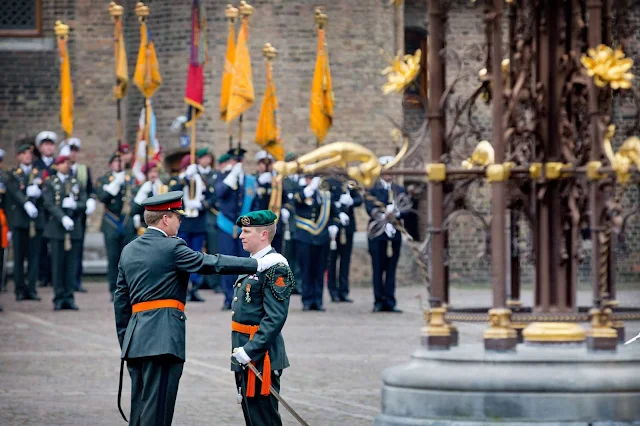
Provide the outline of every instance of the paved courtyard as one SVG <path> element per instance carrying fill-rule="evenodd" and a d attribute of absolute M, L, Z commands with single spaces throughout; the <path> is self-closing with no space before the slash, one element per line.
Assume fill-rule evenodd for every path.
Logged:
<path fill-rule="evenodd" d="M 124 425 L 116 407 L 119 362 L 119 354 L 112 309 L 104 282 L 86 283 L 89 293 L 76 295 L 80 311 L 52 312 L 51 289 L 41 289 L 42 302 L 15 302 L 12 293 L 3 293 L 0 297 L 4 310 L 0 315 L 0 425 Z M 421 287 L 400 287 L 398 291 L 399 306 L 405 314 L 371 314 L 371 288 L 358 288 L 353 290 L 354 305 L 327 303 L 325 313 L 302 313 L 299 296 L 293 296 L 289 317 L 283 333 L 292 367 L 285 371 L 282 381 L 283 395 L 310 425 L 370 425 L 380 410 L 381 371 L 387 367 L 404 362 L 419 343 L 419 331 L 424 322 L 415 296 L 425 292 Z M 230 338 L 230 313 L 220 311 L 222 297 L 205 290 L 206 303 L 187 305 L 187 357 L 177 402 L 174 425 L 243 425 L 241 409 L 236 402 L 233 375 L 229 370 Z M 452 300 L 456 306 L 488 305 L 491 297 L 487 289 L 453 289 Z M 461 342 L 479 342 L 486 324 L 459 324 Z M 618 296 L 625 306 L 640 306 L 640 290 L 623 290 Z M 123 400 L 126 414 L 129 409 L 129 381 L 126 371 Z M 640 333 L 640 323 L 628 323 L 628 336 Z M 295 420 L 282 408 L 284 425 L 296 425 Z M 588 304 L 590 292 L 585 290 L 579 293 L 580 304 Z M 532 292 L 526 291 L 523 300 L 530 301 Z"/>

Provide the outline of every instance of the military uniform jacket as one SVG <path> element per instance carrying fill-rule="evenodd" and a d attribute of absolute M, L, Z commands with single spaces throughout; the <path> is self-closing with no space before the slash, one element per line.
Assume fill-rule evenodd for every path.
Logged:
<path fill-rule="evenodd" d="M 7 203 L 7 214 L 12 228 L 21 229 L 28 229 L 32 220 L 25 211 L 23 206 L 27 201 L 31 201 L 38 210 L 38 216 L 32 221 L 35 223 L 36 229 L 40 230 L 44 227 L 45 221 L 45 212 L 43 206 L 42 196 L 36 199 L 26 196 L 26 187 L 35 183 L 41 187 L 44 179 L 43 172 L 36 167 L 32 167 L 31 172 L 27 174 L 18 166 L 10 171 L 8 176 L 7 191 L 9 195 Z"/>
<path fill-rule="evenodd" d="M 33 161 L 34 168 L 35 167 L 43 172 L 46 172 L 48 176 L 49 175 L 55 174 L 55 170 L 53 168 L 53 163 L 55 159 L 52 156 L 49 163 L 49 166 L 41 157 L 38 158 Z"/>
<path fill-rule="evenodd" d="M 133 201 L 134 195 L 135 179 L 132 174 L 128 173 L 125 176 L 125 182 L 121 185 L 120 192 L 115 196 L 104 190 L 103 186 L 109 184 L 114 178 L 113 173 L 109 172 L 99 178 L 96 185 L 95 191 L 98 198 L 104 204 L 105 208 L 104 214 L 101 225 L 101 232 L 107 233 L 132 234 L 136 232 L 131 219 L 132 214 L 131 210 L 134 205 Z M 124 215 L 126 206 L 129 210 L 129 213 Z"/>
<path fill-rule="evenodd" d="M 338 213 L 343 212 L 349 216 L 349 223 L 345 228 L 340 221 L 339 227 L 345 229 L 347 233 L 355 233 L 356 227 L 355 208 L 361 206 L 363 203 L 363 197 L 357 189 L 353 189 L 349 190 L 346 188 L 346 184 L 337 178 L 329 178 L 325 179 L 328 183 L 331 194 L 333 206 L 338 210 Z M 354 203 L 350 206 L 340 205 L 339 200 L 341 195 L 346 193 L 347 190 L 349 191 Z"/>
<path fill-rule="evenodd" d="M 133 241 L 123 249 L 118 269 L 117 287 L 114 296 L 114 304 L 116 328 L 121 349 L 121 358 L 126 359 L 169 354 L 185 361 L 185 327 L 186 315 L 178 309 L 166 308 L 145 311 L 132 314 L 132 305 L 141 302 L 166 299 L 172 299 L 185 303 L 190 273 L 214 274 L 232 274 L 255 273 L 257 269 L 256 259 L 219 255 L 209 255 L 189 249 L 183 239 L 168 236 L 156 229 L 148 228 L 144 234 Z"/>
<path fill-rule="evenodd" d="M 376 203 L 370 199 L 365 200 L 365 207 L 371 218 L 374 209 L 377 208 L 384 210 L 388 204 L 392 202 L 398 194 L 405 193 L 405 189 L 403 187 L 392 182 L 388 190 L 385 188 L 380 180 L 378 180 L 369 192 L 370 196 L 380 203 Z M 393 238 L 389 238 L 385 232 L 373 239 L 376 240 L 401 240 L 401 233 L 397 231 Z M 407 213 L 402 213 L 401 218 L 405 217 Z"/>
<path fill-rule="evenodd" d="M 289 364 L 281 331 L 287 318 L 290 299 L 290 295 L 295 286 L 295 281 L 289 267 L 284 264 L 279 264 L 261 273 L 239 276 L 234 287 L 234 298 L 232 304 L 232 320 L 245 325 L 256 325 L 260 327 L 251 340 L 248 335 L 232 330 L 232 348 L 244 347 L 246 353 L 257 365 L 259 370 L 262 370 L 262 365 L 265 354 L 269 352 L 272 371 L 287 368 Z M 240 366 L 232 363 L 231 369 L 238 372 L 242 370 Z M 268 253 L 277 253 L 273 249 Z"/>
<path fill-rule="evenodd" d="M 57 174 L 47 178 L 43 186 L 43 204 L 49 214 L 47 220 L 44 231 L 45 238 L 56 240 L 63 240 L 67 232 L 72 240 L 81 240 L 84 235 L 84 215 L 86 207 L 87 194 L 86 190 L 74 177 L 67 175 L 64 183 Z M 62 208 L 63 199 L 72 196 L 76 201 L 76 209 L 72 209 Z M 63 228 L 62 219 L 66 215 L 74 221 L 74 227 L 72 231 L 68 232 Z"/>
<path fill-rule="evenodd" d="M 318 190 L 309 198 L 305 197 L 304 191 L 304 187 L 300 186 L 298 190 L 294 195 L 293 199 L 295 203 L 295 215 L 289 219 L 294 220 L 296 229 L 294 236 L 295 240 L 301 241 L 313 245 L 323 245 L 329 243 L 330 237 L 328 230 L 328 226 L 333 225 L 340 226 L 337 209 L 332 208 L 331 195 L 329 191 Z"/>

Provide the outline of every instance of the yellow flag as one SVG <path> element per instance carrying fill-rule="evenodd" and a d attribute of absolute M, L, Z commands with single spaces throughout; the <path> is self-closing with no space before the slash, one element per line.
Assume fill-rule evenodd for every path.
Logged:
<path fill-rule="evenodd" d="M 282 141 L 280 137 L 280 130 L 277 113 L 278 105 L 275 85 L 273 79 L 271 62 L 267 60 L 267 75 L 266 88 L 257 125 L 255 142 L 272 155 L 277 160 L 284 161 L 284 149 Z"/>
<path fill-rule="evenodd" d="M 145 98 L 151 98 L 162 83 L 162 79 L 160 74 L 158 62 L 153 42 L 151 39 L 146 23 L 142 22 L 140 26 L 140 46 L 138 54 L 137 62 L 133 80 Z"/>
<path fill-rule="evenodd" d="M 128 83 L 128 67 L 121 19 L 117 19 L 115 23 L 114 32 L 114 48 L 115 68 L 116 84 L 114 87 L 114 95 L 116 99 L 122 99 L 126 94 Z"/>
<path fill-rule="evenodd" d="M 226 121 L 227 109 L 230 96 L 231 85 L 236 47 L 235 46 L 235 30 L 233 25 L 229 25 L 228 34 L 227 48 L 223 72 L 221 93 L 220 106 L 220 115 L 221 119 Z"/>
<path fill-rule="evenodd" d="M 255 98 L 252 77 L 252 71 L 249 51 L 248 48 L 248 32 L 249 16 L 243 16 L 235 52 L 233 75 L 231 80 L 229 101 L 227 108 L 226 121 L 230 122 L 245 111 L 252 106 Z"/>
<path fill-rule="evenodd" d="M 332 125 L 334 100 L 329 62 L 325 44 L 325 29 L 318 29 L 318 34 L 317 57 L 312 84 L 310 108 L 310 127 L 315 134 L 319 141 L 323 141 L 328 131 Z"/>
<path fill-rule="evenodd" d="M 70 71 L 70 66 L 66 38 L 59 38 L 58 41 L 61 65 L 60 72 L 60 94 L 61 98 L 60 113 L 61 126 L 67 136 L 71 135 L 73 130 L 73 115 L 74 103 L 73 90 Z"/>

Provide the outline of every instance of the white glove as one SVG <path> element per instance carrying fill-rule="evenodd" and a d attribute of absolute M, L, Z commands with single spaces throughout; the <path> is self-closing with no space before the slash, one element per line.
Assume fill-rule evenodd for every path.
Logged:
<path fill-rule="evenodd" d="M 238 161 L 232 168 L 230 173 L 235 175 L 236 177 L 240 176 L 243 172 L 243 164 L 239 162 Z"/>
<path fill-rule="evenodd" d="M 132 221 L 133 219 L 133 224 L 136 229 L 141 227 L 141 218 L 139 214 L 135 214 L 137 215 L 134 215 Z"/>
<path fill-rule="evenodd" d="M 395 209 L 395 207 L 394 203 L 393 203 L 386 205 L 386 215 L 389 215 L 393 213 Z"/>
<path fill-rule="evenodd" d="M 31 201 L 27 201 L 23 206 L 29 217 L 33 219 L 37 218 L 38 214 L 38 210 L 35 206 Z"/>
<path fill-rule="evenodd" d="M 236 189 L 237 187 L 239 177 L 243 170 L 242 167 L 242 163 L 236 163 L 232 168 L 228 175 L 227 175 L 223 181 L 223 183 L 233 189 Z"/>
<path fill-rule="evenodd" d="M 62 224 L 66 231 L 72 231 L 74 228 L 74 224 L 73 220 L 69 217 L 68 216 L 64 216 L 62 219 Z"/>
<path fill-rule="evenodd" d="M 310 198 L 315 192 L 318 188 L 320 183 L 320 177 L 314 177 L 309 185 L 306 186 L 303 191 L 306 198 Z"/>
<path fill-rule="evenodd" d="M 12 233 L 13 232 L 9 231 L 7 233 L 7 240 L 10 242 L 12 238 Z"/>
<path fill-rule="evenodd" d="M 185 172 L 186 177 L 190 179 L 191 178 L 198 173 L 198 169 L 196 164 L 192 164 L 188 166 Z"/>
<path fill-rule="evenodd" d="M 282 219 L 284 223 L 288 223 L 290 217 L 290 213 L 288 209 L 282 208 L 280 214 Z"/>
<path fill-rule="evenodd" d="M 251 359 L 246 353 L 243 347 L 238 348 L 234 349 L 234 353 L 232 355 L 239 363 L 243 365 L 248 364 L 251 360 Z"/>
<path fill-rule="evenodd" d="M 95 199 L 91 198 L 88 198 L 86 202 L 86 207 L 85 214 L 88 215 L 92 215 L 96 208 L 96 203 Z"/>
<path fill-rule="evenodd" d="M 184 201 L 185 207 L 187 209 L 201 210 L 202 208 L 202 204 L 200 200 L 190 200 L 188 199 Z"/>
<path fill-rule="evenodd" d="M 269 183 L 271 183 L 272 178 L 272 174 L 269 172 L 264 172 L 258 177 L 258 181 L 261 185 L 265 185 Z"/>
<path fill-rule="evenodd" d="M 121 172 L 115 173 L 114 176 L 115 179 L 113 179 L 121 184 L 124 184 L 125 182 L 126 171 L 122 171 Z"/>
<path fill-rule="evenodd" d="M 385 226 L 385 231 L 386 235 L 390 238 L 393 238 L 395 235 L 397 231 L 396 230 L 391 223 L 387 223 Z"/>
<path fill-rule="evenodd" d="M 307 182 L 306 184 L 306 179 L 305 177 L 301 177 L 298 181 L 298 184 L 301 186 L 306 186 Z"/>
<path fill-rule="evenodd" d="M 339 228 L 335 225 L 330 225 L 328 228 L 329 233 L 331 238 L 335 238 L 337 236 Z"/>
<path fill-rule="evenodd" d="M 103 190 L 107 192 L 114 197 L 117 196 L 121 189 L 122 183 L 118 181 L 117 177 L 116 179 L 113 180 L 113 181 L 106 185 L 103 185 Z"/>
<path fill-rule="evenodd" d="M 354 201 L 350 194 L 348 192 L 343 194 L 342 194 L 339 199 L 339 202 L 343 205 L 349 207 L 353 205 L 354 203 Z"/>
<path fill-rule="evenodd" d="M 288 262 L 286 258 L 280 254 L 276 253 L 272 253 L 266 255 L 258 260 L 258 265 L 257 272 L 262 272 L 277 264 L 282 263 L 288 266 Z"/>
<path fill-rule="evenodd" d="M 26 193 L 27 197 L 36 198 L 36 199 L 40 197 L 42 195 L 42 191 L 41 190 L 37 185 L 33 184 L 29 185 L 26 189 Z"/>
<path fill-rule="evenodd" d="M 151 182 L 147 181 L 141 186 L 136 195 L 134 198 L 134 202 L 139 205 L 143 204 L 142 203 L 152 192 L 153 187 Z"/>
<path fill-rule="evenodd" d="M 77 203 L 74 198 L 70 196 L 65 198 L 62 201 L 62 208 L 75 210 L 77 206 Z"/>
<path fill-rule="evenodd" d="M 350 219 L 347 213 L 343 212 L 340 212 L 338 216 L 339 216 L 340 221 L 343 226 L 347 226 L 349 224 L 350 220 Z"/>

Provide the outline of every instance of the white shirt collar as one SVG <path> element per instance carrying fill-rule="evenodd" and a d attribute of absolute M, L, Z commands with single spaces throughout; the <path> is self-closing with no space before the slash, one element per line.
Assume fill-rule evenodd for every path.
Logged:
<path fill-rule="evenodd" d="M 384 189 L 388 191 L 391 186 L 391 182 L 386 182 L 385 180 L 381 179 L 382 184 Z"/>
<path fill-rule="evenodd" d="M 59 179 L 64 183 L 68 177 L 68 176 L 59 172 L 56 173 L 56 174 Z"/>
<path fill-rule="evenodd" d="M 32 166 L 30 165 L 26 165 L 21 163 L 20 166 L 20 167 L 23 171 L 26 174 L 30 173 L 31 169 L 32 171 Z"/>
<path fill-rule="evenodd" d="M 48 168 L 53 162 L 53 157 L 49 157 L 43 156 L 41 157 L 43 161 L 46 165 Z"/>
<path fill-rule="evenodd" d="M 76 174 L 77 172 L 77 163 L 75 163 L 71 165 L 71 170 L 73 174 Z"/>
<path fill-rule="evenodd" d="M 148 226 L 147 230 L 148 229 L 153 229 L 162 233 L 166 237 L 168 237 L 168 234 L 166 232 L 159 228 L 152 226 Z"/>
<path fill-rule="evenodd" d="M 255 259 L 259 259 L 263 257 L 267 254 L 272 250 L 272 246 L 270 245 L 268 245 L 268 246 L 256 253 L 251 255 L 250 257 Z"/>
<path fill-rule="evenodd" d="M 212 167 L 208 166 L 206 168 L 199 165 L 198 166 L 198 170 L 200 174 L 207 174 L 211 172 L 211 168 Z"/>

